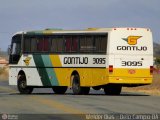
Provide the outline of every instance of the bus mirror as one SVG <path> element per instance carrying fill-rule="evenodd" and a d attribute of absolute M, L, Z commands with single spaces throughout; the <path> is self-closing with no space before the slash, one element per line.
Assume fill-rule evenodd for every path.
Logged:
<path fill-rule="evenodd" d="M 11 53 L 11 46 L 9 44 L 8 48 L 7 52 L 8 50 L 8 55 L 12 54 Z"/>

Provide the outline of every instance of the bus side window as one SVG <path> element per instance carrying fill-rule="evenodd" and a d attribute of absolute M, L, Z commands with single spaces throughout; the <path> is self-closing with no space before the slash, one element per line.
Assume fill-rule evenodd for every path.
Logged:
<path fill-rule="evenodd" d="M 79 38 L 80 44 L 80 52 L 85 52 L 86 48 L 85 41 L 85 37 L 84 36 L 80 36 Z"/>
<path fill-rule="evenodd" d="M 72 38 L 70 37 L 66 37 L 65 40 L 65 46 L 66 46 L 65 50 L 66 52 L 70 52 L 71 50 L 71 46 Z"/>
<path fill-rule="evenodd" d="M 49 39 L 48 38 L 44 38 L 44 40 L 43 51 L 47 52 L 49 49 Z"/>
<path fill-rule="evenodd" d="M 101 46 L 101 41 L 100 36 L 95 36 L 95 40 L 96 52 L 100 52 Z"/>
<path fill-rule="evenodd" d="M 51 41 L 51 47 L 50 45 L 51 49 L 51 52 L 55 53 L 58 52 L 62 52 L 63 50 L 64 45 L 63 44 L 63 40 L 64 42 L 63 37 L 54 36 Z"/>
<path fill-rule="evenodd" d="M 51 38 L 51 52 L 57 52 L 57 47 L 56 42 L 57 44 L 56 40 L 57 41 L 55 37 Z"/>
<path fill-rule="evenodd" d="M 101 52 L 106 53 L 107 41 L 107 37 L 105 36 L 96 36 L 95 38 L 96 52 Z"/>
<path fill-rule="evenodd" d="M 63 40 L 64 42 L 63 37 L 59 37 L 59 39 L 58 37 L 56 43 L 57 41 L 57 52 L 62 52 L 63 50 L 64 45 L 63 42 Z"/>
<path fill-rule="evenodd" d="M 37 39 L 35 38 L 31 38 L 31 52 L 37 52 Z"/>
<path fill-rule="evenodd" d="M 77 52 L 78 50 L 78 37 L 72 37 L 72 44 L 71 48 L 72 46 L 71 51 L 73 52 Z"/>
<path fill-rule="evenodd" d="M 93 36 L 89 35 L 81 37 L 80 38 L 80 52 L 83 52 L 92 53 L 95 48 L 93 45 Z"/>
<path fill-rule="evenodd" d="M 86 36 L 86 48 L 87 52 L 92 53 L 95 48 L 93 45 L 94 42 L 92 41 L 94 41 L 93 36 Z"/>
<path fill-rule="evenodd" d="M 25 38 L 24 41 L 24 52 L 31 52 L 31 42 L 30 38 Z"/>
<path fill-rule="evenodd" d="M 38 51 L 42 51 L 43 49 L 43 40 L 38 39 L 37 42 L 37 49 Z"/>
<path fill-rule="evenodd" d="M 106 36 L 102 36 L 102 40 L 101 38 L 102 41 L 101 46 L 102 50 L 101 51 L 106 53 L 107 47 L 107 37 Z"/>

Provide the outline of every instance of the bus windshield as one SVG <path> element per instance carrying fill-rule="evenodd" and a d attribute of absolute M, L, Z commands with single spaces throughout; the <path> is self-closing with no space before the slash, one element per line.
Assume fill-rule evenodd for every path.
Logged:
<path fill-rule="evenodd" d="M 20 36 L 15 36 L 17 37 L 13 37 L 12 41 L 11 50 L 11 54 L 14 55 L 19 55 L 21 50 L 21 43 Z"/>
<path fill-rule="evenodd" d="M 21 36 L 19 35 L 17 36 L 15 36 L 12 38 L 11 51 L 9 59 L 9 62 L 12 64 L 17 64 L 20 58 L 21 48 Z"/>

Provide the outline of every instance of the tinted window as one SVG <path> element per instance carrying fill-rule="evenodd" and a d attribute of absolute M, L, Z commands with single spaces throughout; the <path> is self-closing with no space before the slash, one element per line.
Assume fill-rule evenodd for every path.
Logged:
<path fill-rule="evenodd" d="M 35 35 L 35 37 L 27 36 L 26 38 L 25 36 L 24 43 L 24 52 L 49 52 L 49 39 L 48 41 L 49 38 L 44 37 L 40 36 L 36 37 Z"/>
<path fill-rule="evenodd" d="M 24 52 L 30 52 L 31 50 L 31 39 L 27 38 L 24 40 Z"/>
<path fill-rule="evenodd" d="M 12 46 L 11 44 L 12 49 L 11 52 L 12 50 L 11 54 L 19 55 L 21 51 L 21 36 L 15 36 L 14 38 L 13 36 L 12 42 Z"/>
<path fill-rule="evenodd" d="M 78 37 L 76 36 L 64 36 L 65 44 L 65 51 L 66 53 L 70 52 L 74 52 L 72 53 L 77 52 L 78 52 Z"/>
<path fill-rule="evenodd" d="M 98 52 L 104 52 L 105 53 L 106 52 L 107 44 L 107 36 L 95 36 L 94 39 L 94 44 L 95 50 L 93 51 Z"/>
<path fill-rule="evenodd" d="M 9 63 L 12 64 L 17 64 L 20 58 L 21 54 L 21 42 L 22 36 L 21 35 L 17 35 L 12 38 L 11 49 L 11 53 L 9 57 Z"/>
<path fill-rule="evenodd" d="M 65 37 L 65 51 L 67 52 L 71 52 L 72 41 L 72 37 L 70 36 L 71 37 L 67 37 L 69 36 Z"/>
<path fill-rule="evenodd" d="M 81 36 L 80 39 L 80 52 L 91 53 L 106 53 L 107 43 L 107 36 L 103 35 L 96 35 L 98 36 L 94 35 L 90 35 L 92 36 Z"/>
<path fill-rule="evenodd" d="M 62 36 L 54 36 L 50 38 L 51 40 L 50 48 L 51 52 L 63 52 L 64 42 L 64 40 Z"/>
<path fill-rule="evenodd" d="M 99 53 L 106 53 L 107 45 L 107 35 L 95 35 L 89 34 L 91 35 L 83 34 L 85 35 L 79 34 L 81 35 L 75 34 L 77 35 L 62 35 L 44 36 L 25 36 L 24 39 L 24 52 L 31 52 L 38 53 L 42 52 L 57 53 L 88 53 L 86 54 L 92 53 L 90 54 Z"/>
<path fill-rule="evenodd" d="M 78 52 L 78 50 L 79 48 L 78 49 L 79 45 L 78 47 L 79 42 L 78 44 L 79 39 L 78 41 L 78 36 L 73 36 L 72 39 L 71 51 L 74 52 Z"/>

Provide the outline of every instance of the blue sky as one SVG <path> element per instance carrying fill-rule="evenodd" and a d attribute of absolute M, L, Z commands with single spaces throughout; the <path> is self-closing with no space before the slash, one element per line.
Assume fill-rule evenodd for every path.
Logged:
<path fill-rule="evenodd" d="M 0 48 L 3 50 L 7 50 L 7 48 L 10 43 L 11 38 L 14 33 L 18 31 L 27 30 L 33 30 L 49 28 L 75 29 L 84 29 L 90 27 L 146 27 L 151 29 L 153 33 L 153 38 L 155 42 L 160 43 L 160 0 L 0 0 Z"/>

